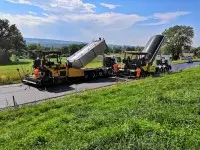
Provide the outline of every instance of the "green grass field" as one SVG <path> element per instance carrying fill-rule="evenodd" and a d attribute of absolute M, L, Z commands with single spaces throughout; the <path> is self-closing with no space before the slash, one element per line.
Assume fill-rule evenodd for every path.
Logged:
<path fill-rule="evenodd" d="M 25 106 L 21 108 L 4 110 L 0 112 L 0 149 L 61 149 L 160 149 L 199 149 L 200 145 L 200 67 L 198 67 L 158 78 L 147 78 L 143 80 L 124 83 L 101 89 L 83 92 L 79 94 L 70 95 L 55 101 L 46 102 L 41 104 L 30 106 Z"/>
<path fill-rule="evenodd" d="M 24 59 L 22 60 L 18 61 L 20 62 L 9 64 L 11 65 L 0 66 L 0 85 L 5 84 L 19 83 L 20 82 L 20 78 L 18 73 L 17 68 L 20 69 L 20 72 L 23 77 L 24 73 L 27 73 L 27 69 L 30 73 L 32 70 L 32 61 L 28 59 Z M 23 71 L 22 69 L 23 67 Z"/>

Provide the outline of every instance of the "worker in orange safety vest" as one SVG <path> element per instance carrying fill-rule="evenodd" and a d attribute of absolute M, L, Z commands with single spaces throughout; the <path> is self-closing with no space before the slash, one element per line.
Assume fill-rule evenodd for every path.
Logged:
<path fill-rule="evenodd" d="M 34 72 L 35 78 L 38 79 L 39 77 L 39 68 L 36 68 Z"/>
<path fill-rule="evenodd" d="M 115 74 L 117 74 L 118 70 L 118 64 L 116 62 L 113 66 L 114 75 Z"/>
<path fill-rule="evenodd" d="M 141 71 L 142 71 L 140 67 L 138 66 L 136 70 L 136 76 L 139 81 L 141 76 Z"/>

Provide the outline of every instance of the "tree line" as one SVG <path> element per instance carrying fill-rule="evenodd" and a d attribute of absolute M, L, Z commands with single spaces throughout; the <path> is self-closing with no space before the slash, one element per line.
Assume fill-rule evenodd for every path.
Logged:
<path fill-rule="evenodd" d="M 85 44 L 73 44 L 60 47 L 46 47 L 42 46 L 39 44 L 28 44 L 26 48 L 29 52 L 37 50 L 45 51 L 46 49 L 46 51 L 51 50 L 62 51 L 60 52 L 64 55 L 62 56 L 69 56 L 73 54 L 85 46 L 87 45 Z M 137 46 L 136 47 L 130 46 L 108 46 L 106 50 L 103 52 L 107 54 L 112 53 L 121 53 L 123 51 L 143 51 L 141 50 L 145 47 Z"/>
<path fill-rule="evenodd" d="M 21 33 L 15 24 L 10 24 L 8 20 L 4 19 L 0 19 L 0 64 L 6 64 L 10 63 L 10 58 L 12 54 L 16 55 L 17 56 L 27 55 L 30 51 L 39 50 L 58 50 L 62 52 L 63 56 L 68 56 L 73 54 L 79 50 L 87 44 L 76 44 L 68 45 L 61 47 L 45 47 L 39 44 L 31 44 L 27 45 Z M 173 59 L 177 60 L 182 53 L 185 52 L 191 52 L 195 54 L 193 55 L 200 57 L 200 47 L 192 47 L 192 40 L 194 36 L 194 31 L 192 27 L 188 26 L 185 26 L 177 25 L 166 30 L 162 33 L 165 37 L 165 41 L 161 49 L 161 53 L 166 54 L 172 54 L 173 58 Z M 109 45 L 107 49 L 106 48 L 105 53 L 109 54 L 110 53 L 120 53 L 123 51 L 141 51 L 145 47 L 137 46 L 115 46 Z"/>

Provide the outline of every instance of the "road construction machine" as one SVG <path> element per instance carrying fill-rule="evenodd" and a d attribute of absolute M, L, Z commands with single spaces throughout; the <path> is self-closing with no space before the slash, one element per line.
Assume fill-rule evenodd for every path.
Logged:
<path fill-rule="evenodd" d="M 107 56 L 103 58 L 103 63 L 102 67 L 94 68 L 83 68 L 96 57 L 104 52 L 107 47 L 107 45 L 104 39 L 99 38 L 99 40 L 94 41 L 88 44 L 74 54 L 67 58 L 67 61 L 63 64 L 60 57 L 61 56 L 61 52 L 51 51 L 44 51 L 40 53 L 40 57 L 35 60 L 33 66 L 34 70 L 32 74 L 26 74 L 23 81 L 26 85 L 27 83 L 32 84 L 39 86 L 46 85 L 50 85 L 60 83 L 67 81 L 72 81 L 75 79 L 83 79 L 88 80 L 97 77 L 101 77 L 117 75 L 112 72 L 114 71 L 113 65 L 118 63 L 118 71 L 117 76 L 135 76 L 136 72 L 136 69 L 138 66 L 142 68 L 142 75 L 154 74 L 157 72 L 157 68 L 153 63 L 158 52 L 164 40 L 164 36 L 160 35 L 156 35 L 151 38 L 142 52 L 133 52 L 125 51 L 124 59 L 122 60 L 118 57 L 113 57 Z M 52 56 L 55 56 L 52 62 Z"/>
<path fill-rule="evenodd" d="M 163 73 L 168 72 L 170 72 L 172 68 L 172 55 L 157 55 L 155 59 L 156 68 L 160 71 L 159 72 Z"/>
<path fill-rule="evenodd" d="M 33 84 L 39 86 L 57 84 L 67 81 L 71 81 L 75 79 L 83 79 L 88 80 L 92 78 L 98 77 L 109 76 L 112 74 L 112 69 L 108 67 L 90 68 L 84 68 L 87 64 L 93 60 L 94 58 L 100 54 L 102 54 L 107 47 L 106 43 L 104 39 L 99 38 L 99 40 L 94 41 L 88 44 L 84 47 L 71 56 L 67 58 L 67 60 L 64 64 L 61 60 L 61 52 L 55 51 L 41 51 L 39 56 L 34 62 L 34 66 L 33 64 L 34 71 L 30 74 L 26 74 L 24 78 L 23 83 L 28 84 Z"/>
<path fill-rule="evenodd" d="M 155 59 L 157 55 L 164 40 L 164 36 L 162 35 L 156 35 L 152 37 L 151 37 L 144 49 L 140 52 L 134 51 L 124 51 L 124 58 L 120 62 L 115 60 L 121 60 L 117 57 L 115 58 L 114 56 L 110 57 L 110 56 L 105 57 L 104 59 L 106 66 L 107 67 L 111 67 L 115 64 L 117 63 L 118 65 L 118 70 L 119 68 L 117 75 L 122 76 L 135 77 L 136 75 L 136 71 L 137 67 L 140 67 L 142 70 L 142 75 L 145 76 L 152 74 L 153 75 L 159 72 L 159 68 L 158 67 L 154 62 Z"/>

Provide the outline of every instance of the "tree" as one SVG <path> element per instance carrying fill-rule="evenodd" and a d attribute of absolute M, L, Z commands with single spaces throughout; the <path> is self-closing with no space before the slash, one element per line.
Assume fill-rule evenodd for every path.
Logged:
<path fill-rule="evenodd" d="M 104 51 L 105 54 L 107 54 L 112 51 L 111 47 L 107 47 Z"/>
<path fill-rule="evenodd" d="M 141 51 L 145 48 L 142 46 L 136 46 L 135 49 L 135 51 Z"/>
<path fill-rule="evenodd" d="M 1 65 L 6 64 L 10 62 L 10 58 L 11 54 L 19 55 L 25 48 L 25 42 L 20 31 L 17 29 L 16 25 L 10 25 L 8 20 L 4 19 L 0 19 L 0 63 Z"/>
<path fill-rule="evenodd" d="M 27 49 L 30 51 L 37 50 L 38 49 L 38 45 L 36 44 L 29 44 L 28 46 L 27 44 Z"/>
<path fill-rule="evenodd" d="M 73 45 L 69 45 L 69 49 L 70 55 L 74 54 L 75 53 L 86 45 L 87 44 L 71 44 Z"/>
<path fill-rule="evenodd" d="M 187 48 L 187 49 L 191 47 L 192 41 L 193 36 L 194 38 L 194 32 L 192 27 L 188 26 L 179 26 L 177 25 L 175 26 L 165 30 L 162 34 L 165 36 L 165 42 L 163 46 L 162 51 L 167 54 L 172 54 L 173 59 L 176 60 L 178 59 L 180 54 Z"/>
<path fill-rule="evenodd" d="M 79 48 L 77 44 L 71 44 L 73 45 L 69 45 L 70 56 L 71 55 L 75 53 L 79 50 Z"/>
<path fill-rule="evenodd" d="M 123 50 L 122 49 L 120 46 L 117 46 L 113 47 L 112 51 L 115 53 L 119 53 Z"/>
<path fill-rule="evenodd" d="M 61 53 L 66 55 L 70 54 L 69 47 L 67 46 L 63 46 L 61 49 Z"/>
<path fill-rule="evenodd" d="M 127 48 L 126 46 L 126 51 L 135 51 L 136 49 L 137 48 L 128 46 Z"/>
<path fill-rule="evenodd" d="M 18 56 L 22 55 L 23 51 L 24 48 L 25 50 L 26 45 L 21 33 L 17 28 L 16 25 L 11 25 L 10 28 L 10 38 L 12 45 L 12 49 L 13 47 L 14 51 L 13 53 L 17 56 Z"/>
<path fill-rule="evenodd" d="M 200 47 L 195 47 L 197 48 L 192 48 L 191 52 L 193 52 L 195 57 L 200 57 Z"/>

